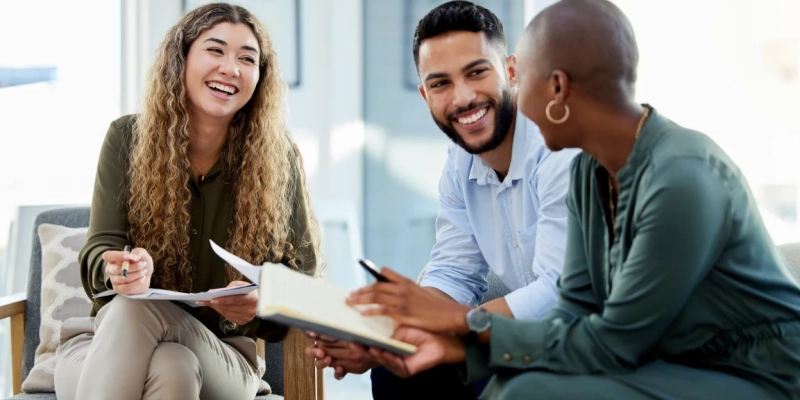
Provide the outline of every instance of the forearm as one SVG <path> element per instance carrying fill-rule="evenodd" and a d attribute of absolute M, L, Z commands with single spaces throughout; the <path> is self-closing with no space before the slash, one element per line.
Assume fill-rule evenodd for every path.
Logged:
<path fill-rule="evenodd" d="M 496 314 L 502 315 L 513 319 L 515 317 L 505 297 L 502 297 L 488 302 L 480 306 L 482 308 L 486 310 L 491 313 Z"/>

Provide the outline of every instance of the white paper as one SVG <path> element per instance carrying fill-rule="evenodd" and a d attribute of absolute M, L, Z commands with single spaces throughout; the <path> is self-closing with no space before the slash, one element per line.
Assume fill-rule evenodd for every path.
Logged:
<path fill-rule="evenodd" d="M 252 282 L 257 285 L 260 283 L 261 267 L 256 267 L 236 256 L 230 253 L 209 239 L 212 248 L 217 255 L 241 273 L 245 277 Z"/>
<path fill-rule="evenodd" d="M 170 300 L 181 301 L 194 307 L 198 306 L 197 301 L 208 301 L 220 297 L 246 294 L 258 288 L 261 274 L 261 267 L 256 267 L 236 256 L 230 253 L 210 240 L 211 247 L 222 259 L 235 268 L 245 277 L 253 283 L 243 286 L 215 289 L 204 292 L 196 293 L 186 293 L 152 288 L 141 294 L 133 295 L 122 295 L 132 299 L 163 300 Z M 95 298 L 104 297 L 119 294 L 113 290 L 108 290 L 92 296 Z"/>
<path fill-rule="evenodd" d="M 246 294 L 258 288 L 256 284 L 250 284 L 250 285 L 226 288 L 216 289 L 204 292 L 196 293 L 188 293 L 178 292 L 160 289 L 148 289 L 145 293 L 134 295 L 128 295 L 120 294 L 128 298 L 135 299 L 158 300 L 173 300 L 180 301 L 193 306 L 197 306 L 196 301 L 208 301 L 216 298 L 229 296 Z M 104 297 L 117 294 L 114 290 L 108 290 L 92 296 L 95 298 Z"/>

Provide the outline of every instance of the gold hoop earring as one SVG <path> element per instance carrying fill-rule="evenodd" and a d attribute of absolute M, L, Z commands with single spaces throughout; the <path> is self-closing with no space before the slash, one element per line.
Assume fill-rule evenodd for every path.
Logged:
<path fill-rule="evenodd" d="M 565 111 L 565 115 L 560 119 L 556 120 L 551 115 L 551 110 L 552 106 L 556 104 L 556 100 L 551 100 L 548 104 L 546 108 L 546 115 L 549 121 L 554 124 L 561 124 L 567 121 L 570 114 L 570 111 L 568 105 L 564 104 Z"/>

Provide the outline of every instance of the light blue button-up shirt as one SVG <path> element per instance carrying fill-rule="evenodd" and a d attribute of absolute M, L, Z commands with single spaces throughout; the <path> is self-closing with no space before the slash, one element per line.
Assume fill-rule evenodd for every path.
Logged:
<path fill-rule="evenodd" d="M 565 255 L 567 215 L 566 196 L 568 192 L 570 163 L 579 150 L 563 150 L 555 153 L 547 149 L 537 126 L 518 111 L 516 119 L 510 168 L 505 179 L 501 183 L 495 171 L 475 155 L 471 155 L 455 144 L 451 145 L 439 185 L 440 206 L 436 222 L 436 240 L 421 285 L 439 289 L 460 303 L 477 306 L 488 288 L 487 277 L 489 270 L 493 271 L 510 292 L 505 298 L 516 319 L 529 320 L 542 318 L 554 307 L 558 298 L 557 282 L 561 272 Z"/>

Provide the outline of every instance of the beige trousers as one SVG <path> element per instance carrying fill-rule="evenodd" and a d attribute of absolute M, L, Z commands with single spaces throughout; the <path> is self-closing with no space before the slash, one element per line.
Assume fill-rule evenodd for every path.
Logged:
<path fill-rule="evenodd" d="M 242 336 L 220 339 L 192 316 L 171 302 L 135 300 L 117 296 L 99 311 L 96 318 L 73 318 L 64 322 L 54 375 L 56 394 L 60 400 L 133 400 L 232 399 L 253 400 L 259 387 L 257 351 L 254 340 Z"/>

